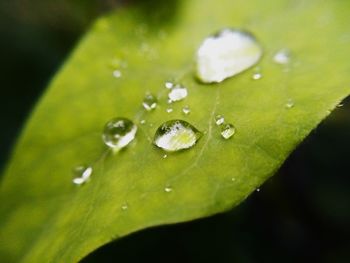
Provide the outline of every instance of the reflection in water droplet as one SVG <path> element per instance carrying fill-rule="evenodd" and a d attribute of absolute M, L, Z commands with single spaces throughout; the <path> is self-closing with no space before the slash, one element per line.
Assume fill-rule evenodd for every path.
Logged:
<path fill-rule="evenodd" d="M 286 49 L 283 49 L 279 51 L 274 55 L 273 59 L 275 63 L 280 64 L 288 64 L 290 62 L 290 58 L 291 56 L 290 51 Z"/>
<path fill-rule="evenodd" d="M 154 144 L 160 148 L 166 151 L 172 152 L 173 151 L 177 151 L 193 147 L 203 134 L 197 130 L 194 126 L 187 122 L 182 120 L 171 120 L 164 123 L 158 128 L 154 137 Z"/>
<path fill-rule="evenodd" d="M 167 193 L 169 193 L 173 191 L 174 190 L 170 187 L 168 186 L 164 188 L 164 191 Z"/>
<path fill-rule="evenodd" d="M 202 43 L 197 52 L 197 75 L 200 80 L 205 83 L 218 83 L 247 69 L 256 64 L 260 59 L 262 55 L 262 49 L 255 37 L 251 34 L 243 31 L 231 29 L 223 29 L 216 34 L 208 37 Z"/>
<path fill-rule="evenodd" d="M 221 134 L 224 139 L 228 139 L 232 137 L 235 133 L 235 129 L 233 125 L 231 124 L 226 124 L 224 125 L 223 125 L 221 130 Z"/>
<path fill-rule="evenodd" d="M 76 168 L 75 166 L 73 173 L 74 171 L 75 178 L 73 179 L 73 183 L 77 185 L 79 185 L 83 184 L 89 180 L 91 175 L 93 171 L 92 167 L 88 166 L 77 166 Z"/>
<path fill-rule="evenodd" d="M 151 93 L 147 93 L 142 103 L 143 107 L 148 111 L 154 110 L 157 106 L 157 98 L 153 95 Z"/>
<path fill-rule="evenodd" d="M 219 126 L 223 124 L 224 124 L 225 120 L 223 116 L 221 115 L 217 115 L 215 118 L 215 122 L 217 126 Z"/>
<path fill-rule="evenodd" d="M 187 97 L 188 93 L 187 88 L 183 86 L 176 84 L 171 90 L 168 95 L 169 99 L 173 102 L 182 100 Z"/>
<path fill-rule="evenodd" d="M 175 84 L 169 81 L 166 81 L 165 83 L 165 87 L 168 89 L 172 89 L 174 85 Z"/>
<path fill-rule="evenodd" d="M 189 113 L 191 112 L 189 106 L 185 106 L 185 108 L 184 106 L 182 110 L 185 115 L 191 114 Z"/>
<path fill-rule="evenodd" d="M 114 70 L 113 72 L 113 76 L 116 78 L 120 78 L 122 75 L 121 71 L 119 70 Z"/>
<path fill-rule="evenodd" d="M 172 108 L 168 108 L 167 107 L 166 112 L 169 113 L 173 112 L 173 109 Z"/>
<path fill-rule="evenodd" d="M 137 127 L 131 120 L 124 118 L 115 118 L 111 120 L 110 120 L 105 126 L 103 133 L 102 138 L 104 142 L 107 146 L 116 150 L 118 150 L 122 148 L 127 146 L 130 142 L 134 140 L 137 131 Z"/>
<path fill-rule="evenodd" d="M 293 108 L 295 105 L 293 100 L 292 99 L 288 99 L 287 103 L 285 105 L 286 108 L 289 109 Z"/>

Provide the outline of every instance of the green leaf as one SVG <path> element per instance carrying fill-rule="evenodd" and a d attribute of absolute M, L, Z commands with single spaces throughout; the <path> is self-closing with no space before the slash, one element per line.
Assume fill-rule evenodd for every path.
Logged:
<path fill-rule="evenodd" d="M 2 262 L 75 262 L 105 243 L 146 227 L 179 222 L 207 216 L 227 210 L 237 205 L 277 170 L 289 154 L 350 91 L 349 76 L 350 17 L 348 13 L 350 2 L 338 0 L 330 1 L 312 0 L 304 1 L 187 0 L 149 6 L 145 4 L 120 10 L 98 20 L 56 77 L 32 115 L 15 150 L 1 186 L 0 197 L 0 257 Z M 197 82 L 194 76 L 193 58 L 196 50 L 205 37 L 225 27 L 241 28 L 252 32 L 264 47 L 264 56 L 260 64 L 263 79 L 255 81 L 251 78 L 253 70 L 249 70 L 220 84 L 204 85 Z M 163 157 L 164 153 L 150 143 L 159 124 L 171 119 L 185 119 L 205 134 L 194 148 Z M 136 140 L 126 149 L 116 154 L 109 153 L 101 140 L 101 133 L 104 123 L 117 116 L 130 118 L 138 124 L 144 118 L 148 123 L 140 125 Z M 172 105 L 173 113 L 167 113 L 166 90 L 163 82 L 171 78 L 187 86 L 189 95 L 185 100 Z M 72 185 L 72 169 L 79 164 L 92 164 L 94 171 L 90 182 L 80 187 Z M 237 131 L 233 138 L 224 141 L 213 119 L 216 114 L 224 115 L 226 120 L 233 123 Z M 153 112 L 145 112 L 140 104 L 147 90 L 159 96 L 159 107 Z M 293 56 L 289 66 L 277 65 L 272 58 L 275 52 L 283 48 L 291 49 Z M 122 77 L 114 78 L 111 71 L 120 66 Z M 185 116 L 180 110 L 186 105 L 190 105 L 191 113 Z M 284 107 L 292 99 L 295 107 Z M 120 60 L 128 63 L 127 68 L 122 67 Z M 173 191 L 164 191 L 167 186 Z"/>

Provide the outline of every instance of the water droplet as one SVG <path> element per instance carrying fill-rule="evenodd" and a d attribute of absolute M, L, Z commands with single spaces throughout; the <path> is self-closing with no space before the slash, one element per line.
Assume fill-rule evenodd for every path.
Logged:
<path fill-rule="evenodd" d="M 178 84 L 171 89 L 171 90 L 168 95 L 169 99 L 173 102 L 182 100 L 187 97 L 188 93 L 187 88 Z"/>
<path fill-rule="evenodd" d="M 168 157 L 167 153 L 166 155 L 165 153 L 163 156 L 164 159 Z"/>
<path fill-rule="evenodd" d="M 197 75 L 200 80 L 205 83 L 219 83 L 226 79 L 235 75 L 255 65 L 260 59 L 262 55 L 262 49 L 254 36 L 247 32 L 231 29 L 223 29 L 216 34 L 208 37 L 202 43 L 197 52 Z"/>
<path fill-rule="evenodd" d="M 166 112 L 169 113 L 173 112 L 173 109 L 172 108 L 168 108 L 167 107 Z"/>
<path fill-rule="evenodd" d="M 146 123 L 146 119 L 145 121 L 144 119 L 140 121 L 140 124 L 143 125 Z"/>
<path fill-rule="evenodd" d="M 260 188 L 257 188 L 256 191 L 259 192 L 260 192 Z"/>
<path fill-rule="evenodd" d="M 341 108 L 345 105 L 341 103 L 337 105 L 337 108 Z"/>
<path fill-rule="evenodd" d="M 254 80 L 258 80 L 262 78 L 262 74 L 260 73 L 253 73 L 252 78 Z"/>
<path fill-rule="evenodd" d="M 191 112 L 189 106 L 185 106 L 185 108 L 184 106 L 182 110 L 185 115 L 191 114 L 189 113 Z"/>
<path fill-rule="evenodd" d="M 113 72 L 113 76 L 116 78 L 120 78 L 122 75 L 121 71 L 119 70 L 114 70 Z"/>
<path fill-rule="evenodd" d="M 74 171 L 75 178 L 73 179 L 73 183 L 77 185 L 79 185 L 83 184 L 89 180 L 91 175 L 93 171 L 92 167 L 88 166 L 77 166 L 76 168 L 75 166 L 73 173 Z"/>
<path fill-rule="evenodd" d="M 128 204 L 126 203 L 124 203 L 121 207 L 122 210 L 124 211 L 128 210 Z"/>
<path fill-rule="evenodd" d="M 287 103 L 285 105 L 286 108 L 289 109 L 293 108 L 294 106 L 295 105 L 293 100 L 292 99 L 288 99 Z"/>
<path fill-rule="evenodd" d="M 173 151 L 177 151 L 193 147 L 203 134 L 197 130 L 194 126 L 187 122 L 182 120 L 171 120 L 162 124 L 157 130 L 154 139 L 154 144 L 160 148 L 166 151 L 172 152 Z"/>
<path fill-rule="evenodd" d="M 148 111 L 154 110 L 157 106 L 157 98 L 153 95 L 151 93 L 147 93 L 142 103 L 143 107 Z"/>
<path fill-rule="evenodd" d="M 224 125 L 223 125 L 221 130 L 221 134 L 224 139 L 228 139 L 232 137 L 235 133 L 235 129 L 233 125 L 231 124 L 226 124 Z"/>
<path fill-rule="evenodd" d="M 170 187 L 168 186 L 164 188 L 164 191 L 167 193 L 169 193 L 173 191 L 174 190 Z"/>
<path fill-rule="evenodd" d="M 286 49 L 283 49 L 275 53 L 274 57 L 273 58 L 274 62 L 278 64 L 288 64 L 290 62 L 290 58 L 291 56 L 290 51 Z"/>
<path fill-rule="evenodd" d="M 232 182 L 236 181 L 236 178 L 232 177 L 231 180 Z"/>
<path fill-rule="evenodd" d="M 171 81 L 166 81 L 165 84 L 165 88 L 170 89 L 172 89 L 174 87 L 174 83 L 170 82 Z"/>
<path fill-rule="evenodd" d="M 219 126 L 223 124 L 224 124 L 225 120 L 223 116 L 221 115 L 217 115 L 215 118 L 215 122 L 217 126 Z"/>
<path fill-rule="evenodd" d="M 102 138 L 104 142 L 107 146 L 116 150 L 118 150 L 122 148 L 127 146 L 130 142 L 134 140 L 137 131 L 137 127 L 131 120 L 124 118 L 115 118 L 111 120 L 110 120 L 105 126 L 103 133 Z"/>

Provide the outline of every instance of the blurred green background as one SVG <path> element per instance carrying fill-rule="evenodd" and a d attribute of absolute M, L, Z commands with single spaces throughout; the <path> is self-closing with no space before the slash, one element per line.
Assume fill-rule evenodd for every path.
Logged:
<path fill-rule="evenodd" d="M 264 184 L 260 191 L 253 194 L 243 203 L 231 212 L 187 223 L 150 229 L 139 232 L 103 247 L 86 257 L 82 262 L 140 262 L 149 261 L 170 263 L 177 262 L 350 262 L 350 180 L 349 171 L 350 141 L 350 104 L 345 100 L 344 105 L 332 113 L 303 143 L 290 157 L 280 170 L 278 174 Z M 36 0 L 0 0 L 0 56 L 2 61 L 0 65 L 1 89 L 0 117 L 2 121 L 0 133 L 0 168 L 3 169 L 24 123 L 49 81 L 65 60 L 76 43 L 92 22 L 98 15 L 131 2 L 114 0 L 58 0 L 54 1 Z"/>

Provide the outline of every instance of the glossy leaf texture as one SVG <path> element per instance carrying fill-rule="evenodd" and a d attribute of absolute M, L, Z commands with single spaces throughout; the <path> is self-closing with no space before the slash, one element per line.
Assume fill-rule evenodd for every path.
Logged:
<path fill-rule="evenodd" d="M 52 82 L 33 113 L 15 149 L 1 185 L 0 196 L 0 258 L 2 262 L 76 262 L 100 246 L 135 231 L 156 225 L 180 222 L 208 216 L 231 209 L 241 202 L 277 170 L 290 153 L 330 112 L 350 91 L 350 30 L 349 1 L 295 0 L 264 1 L 224 0 L 185 0 L 166 4 L 153 2 L 123 8 L 99 19 L 85 36 Z M 252 33 L 263 46 L 264 54 L 259 64 L 262 79 L 252 80 L 255 67 L 219 84 L 204 85 L 196 80 L 194 61 L 196 50 L 205 37 L 227 27 L 246 30 Z M 164 152 L 152 144 L 153 137 L 160 124 L 172 119 L 184 119 L 204 134 L 193 148 L 164 156 Z M 127 117 L 138 125 L 137 137 L 127 148 L 115 154 L 108 152 L 101 139 L 104 123 L 115 117 Z M 185 85 L 189 94 L 184 100 L 168 105 L 165 84 L 168 80 Z M 94 167 L 90 182 L 80 186 L 72 185 L 72 168 L 83 164 Z M 236 133 L 228 140 L 223 139 L 214 120 L 217 114 L 223 115 L 226 121 L 234 125 Z M 150 112 L 143 109 L 142 101 L 148 91 L 158 97 L 158 107 Z M 291 60 L 286 66 L 274 63 L 273 56 L 281 49 L 291 50 Z M 181 110 L 188 105 L 192 112 L 186 115 Z M 165 110 L 170 107 L 174 110 L 169 113 Z"/>

